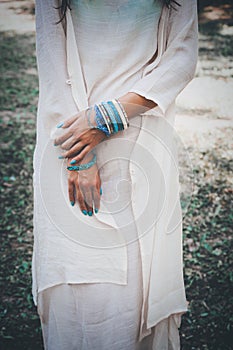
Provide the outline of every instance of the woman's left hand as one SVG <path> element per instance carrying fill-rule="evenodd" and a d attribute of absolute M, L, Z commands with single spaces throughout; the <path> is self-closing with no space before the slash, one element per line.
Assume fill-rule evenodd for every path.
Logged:
<path fill-rule="evenodd" d="M 96 128 L 95 119 L 94 121 L 95 112 L 92 107 L 88 109 L 83 111 L 82 111 L 58 126 L 59 128 L 64 129 L 64 133 L 59 137 L 54 140 L 54 145 L 58 146 L 59 144 L 64 151 L 66 152 L 61 155 L 65 158 L 72 158 L 72 164 L 74 164 L 82 161 L 84 157 L 102 141 L 107 138 L 104 132 Z M 86 114 L 89 113 L 89 116 Z"/>

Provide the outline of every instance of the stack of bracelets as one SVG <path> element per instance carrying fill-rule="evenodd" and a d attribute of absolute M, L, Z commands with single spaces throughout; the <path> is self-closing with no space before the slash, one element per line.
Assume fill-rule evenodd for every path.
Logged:
<path fill-rule="evenodd" d="M 129 127 L 129 123 L 128 118 L 123 106 L 117 99 L 115 99 L 108 101 L 99 103 L 94 105 L 95 119 L 96 125 L 93 125 L 90 120 L 91 108 L 88 108 L 87 113 L 88 124 L 90 128 L 95 128 L 100 130 L 104 132 L 106 136 L 110 137 L 109 136 L 118 132 L 126 129 Z M 81 164 L 76 166 L 70 166 L 66 168 L 69 170 L 76 170 L 76 171 L 88 169 L 96 163 L 96 156 L 94 153 L 93 159 L 89 162 L 85 164 Z"/>
<path fill-rule="evenodd" d="M 108 101 L 99 103 L 94 105 L 96 126 L 95 127 L 103 131 L 107 137 L 109 136 L 123 130 L 127 129 L 129 126 L 129 122 L 125 111 L 121 103 L 116 99 Z M 90 121 L 90 115 L 88 115 L 88 122 L 90 127 L 93 127 Z"/>

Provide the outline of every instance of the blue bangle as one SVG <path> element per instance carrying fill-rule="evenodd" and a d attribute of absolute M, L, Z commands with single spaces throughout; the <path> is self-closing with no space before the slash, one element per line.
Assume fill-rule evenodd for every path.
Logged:
<path fill-rule="evenodd" d="M 106 126 L 105 127 L 105 122 L 103 117 L 97 105 L 95 105 L 94 108 L 96 114 L 95 119 L 97 124 L 97 128 L 104 132 L 108 137 L 110 134 Z"/>
<path fill-rule="evenodd" d="M 102 104 L 110 118 L 111 122 L 113 126 L 114 132 L 115 133 L 119 131 L 118 128 L 117 122 L 115 116 L 114 112 L 111 107 L 107 102 L 102 102 Z"/>
<path fill-rule="evenodd" d="M 88 124 L 90 128 L 95 128 L 100 130 L 104 132 L 106 136 L 110 136 L 122 130 L 125 130 L 129 125 L 127 115 L 123 107 L 118 100 L 114 99 L 116 100 L 112 100 L 105 102 L 101 102 L 94 105 L 95 117 L 96 126 L 93 126 L 90 119 L 90 111 L 88 110 L 87 114 Z"/>
<path fill-rule="evenodd" d="M 96 154 L 94 154 L 93 158 L 90 162 L 83 164 L 82 164 L 75 166 L 68 166 L 67 169 L 71 171 L 77 171 L 84 170 L 88 169 L 96 163 L 96 158 L 97 160 Z"/>
<path fill-rule="evenodd" d="M 124 126 L 121 119 L 119 114 L 115 106 L 112 101 L 108 101 L 107 103 L 109 104 L 114 112 L 115 118 L 117 122 L 119 130 L 124 130 Z"/>

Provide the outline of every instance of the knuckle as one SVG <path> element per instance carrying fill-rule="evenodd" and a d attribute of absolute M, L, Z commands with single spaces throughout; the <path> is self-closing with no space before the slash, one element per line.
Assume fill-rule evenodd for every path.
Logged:
<path fill-rule="evenodd" d="M 82 180 L 81 185 L 81 187 L 85 189 L 86 190 L 90 188 L 90 184 L 88 180 Z"/>
<path fill-rule="evenodd" d="M 75 175 L 73 171 L 69 171 L 69 181 L 72 185 L 73 184 L 75 180 L 75 176 L 73 175 Z"/>

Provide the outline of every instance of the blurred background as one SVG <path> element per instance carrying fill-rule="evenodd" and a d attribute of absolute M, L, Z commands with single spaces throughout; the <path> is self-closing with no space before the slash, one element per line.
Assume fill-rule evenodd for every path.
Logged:
<path fill-rule="evenodd" d="M 233 131 L 233 8 L 232 1 L 203 0 L 199 4 L 199 59 L 195 78 L 180 95 L 177 100 L 176 130 L 184 145 L 192 164 L 193 180 L 192 196 L 184 217 L 184 273 L 189 310 L 183 318 L 181 332 L 182 350 L 196 349 L 221 350 L 233 349 L 231 333 L 232 329 L 233 274 L 232 265 L 232 227 L 233 211 L 232 207 L 233 179 L 232 175 L 233 163 L 232 139 Z M 30 0 L 18 1 L 0 0 L 0 81 L 1 177 L 0 181 L 1 201 L 1 216 L 0 241 L 1 257 L 0 290 L 1 297 L 0 310 L 0 350 L 43 350 L 39 321 L 31 296 L 31 260 L 33 239 L 32 234 L 32 159 L 35 142 L 36 114 L 38 97 L 38 81 L 36 65 L 35 46 L 34 2 Z"/>

